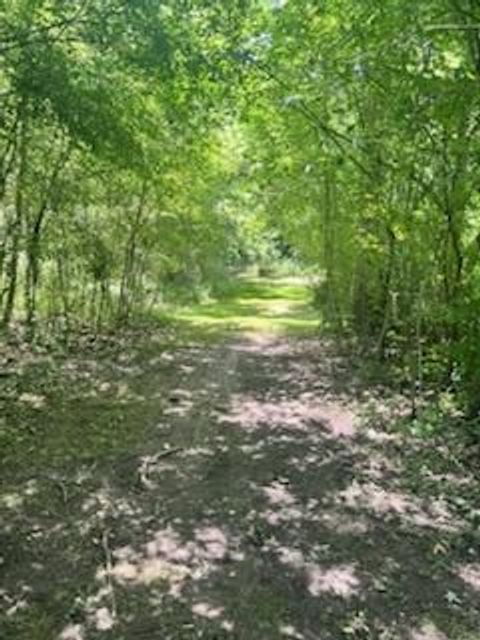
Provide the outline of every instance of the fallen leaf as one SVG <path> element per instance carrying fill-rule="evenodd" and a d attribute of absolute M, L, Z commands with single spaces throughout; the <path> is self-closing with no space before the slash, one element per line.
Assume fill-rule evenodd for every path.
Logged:
<path fill-rule="evenodd" d="M 447 543 L 436 543 L 433 548 L 433 554 L 436 555 L 445 555 L 449 552 L 449 548 Z"/>
<path fill-rule="evenodd" d="M 454 592 L 450 590 L 445 594 L 445 600 L 451 605 L 459 605 L 461 604 L 461 600 L 459 596 Z"/>

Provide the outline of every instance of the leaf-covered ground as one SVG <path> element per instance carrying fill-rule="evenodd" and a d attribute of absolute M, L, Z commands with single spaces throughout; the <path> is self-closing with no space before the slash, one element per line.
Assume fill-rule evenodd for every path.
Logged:
<path fill-rule="evenodd" d="M 441 446 L 405 437 L 393 425 L 405 410 L 403 400 L 384 389 L 364 385 L 358 368 L 346 362 L 327 339 L 319 336 L 315 314 L 308 308 L 308 289 L 299 282 L 243 281 L 228 300 L 176 313 L 176 330 L 161 329 L 83 345 L 68 356 L 47 351 L 20 354 L 9 346 L 4 350 L 1 404 L 2 484 L 0 502 L 0 637 L 10 640 L 144 640 L 216 639 L 247 640 L 368 638 L 426 640 L 472 640 L 480 638 L 480 562 L 478 538 L 478 482 Z"/>

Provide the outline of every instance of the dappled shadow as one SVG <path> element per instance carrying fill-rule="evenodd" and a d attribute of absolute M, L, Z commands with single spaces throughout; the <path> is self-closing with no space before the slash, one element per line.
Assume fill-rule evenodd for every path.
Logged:
<path fill-rule="evenodd" d="M 363 402 L 345 363 L 325 345 L 312 338 L 286 340 L 264 335 L 207 346 L 192 345 L 171 354 L 150 355 L 149 370 L 137 379 L 133 372 L 122 404 L 116 384 L 99 391 L 118 401 L 127 418 L 135 424 L 148 419 L 149 432 L 140 430 L 131 453 L 114 456 L 100 468 L 86 462 L 80 475 L 66 471 L 51 478 L 31 477 L 3 491 L 0 510 L 5 525 L 1 550 L 4 574 L 2 637 L 28 638 L 30 619 L 38 626 L 39 611 L 43 611 L 46 632 L 38 638 L 72 640 L 104 638 L 228 638 L 243 640 L 368 638 L 413 640 L 474 638 L 480 625 L 480 569 L 464 513 L 443 490 L 444 481 L 430 484 L 430 490 L 416 489 L 405 473 L 406 459 L 419 453 L 395 433 L 384 430 L 385 407 L 366 424 Z M 449 481 L 454 496 L 462 493 L 464 482 L 452 474 Z M 135 413 L 139 395 L 145 398 L 144 411 Z"/>

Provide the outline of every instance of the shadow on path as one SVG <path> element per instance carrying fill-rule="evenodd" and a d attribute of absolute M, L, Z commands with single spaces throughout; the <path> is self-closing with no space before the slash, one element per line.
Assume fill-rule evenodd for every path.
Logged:
<path fill-rule="evenodd" d="M 473 479 L 448 473 L 432 482 L 429 491 L 413 491 L 404 464 L 418 449 L 385 428 L 385 409 L 377 398 L 378 414 L 366 414 L 347 366 L 327 344 L 313 337 L 289 338 L 259 333 L 208 346 L 194 345 L 178 350 L 169 366 L 169 397 L 148 437 L 133 454 L 113 459 L 107 469 L 86 465 L 67 483 L 58 479 L 56 507 L 42 508 L 44 487 L 37 477 L 3 496 L 2 566 L 5 586 L 2 596 L 4 638 L 86 640 L 90 638 L 172 640 L 194 638 L 245 640 L 368 638 L 426 640 L 472 640 L 480 637 L 480 561 L 475 548 L 469 546 L 466 525 L 453 495 Z M 154 373 L 139 378 L 133 391 L 151 399 L 160 379 Z"/>

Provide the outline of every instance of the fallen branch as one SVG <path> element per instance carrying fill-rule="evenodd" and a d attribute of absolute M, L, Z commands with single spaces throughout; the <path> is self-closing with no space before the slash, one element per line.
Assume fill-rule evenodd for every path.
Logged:
<path fill-rule="evenodd" d="M 49 481 L 58 489 L 61 494 L 62 500 L 65 506 L 68 502 L 69 497 L 68 488 L 66 483 L 57 477 L 47 474 L 43 474 L 40 476 Z"/>
<path fill-rule="evenodd" d="M 105 575 L 107 587 L 110 594 L 111 600 L 111 604 L 112 614 L 113 618 L 117 619 L 117 608 L 116 601 L 115 592 L 112 579 L 112 573 L 113 567 L 111 551 L 109 545 L 109 529 L 104 529 L 102 536 L 102 545 L 104 553 L 105 559 Z"/>
<path fill-rule="evenodd" d="M 150 459 L 144 460 L 138 472 L 140 481 L 142 485 L 149 489 L 155 488 L 155 484 L 151 482 L 148 476 L 150 467 L 155 464 L 160 460 L 180 452 L 183 451 L 183 447 L 175 447 L 158 453 Z"/>
<path fill-rule="evenodd" d="M 184 447 L 174 447 L 176 448 L 169 449 L 159 453 L 160 454 L 156 454 L 154 458 L 154 462 L 156 462 L 161 459 L 180 452 L 183 451 Z"/>

